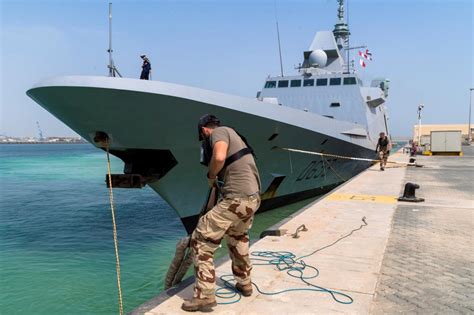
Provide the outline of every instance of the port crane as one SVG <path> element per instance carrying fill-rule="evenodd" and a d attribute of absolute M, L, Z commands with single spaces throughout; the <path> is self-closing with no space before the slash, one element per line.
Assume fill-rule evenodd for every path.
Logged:
<path fill-rule="evenodd" d="M 43 134 L 39 123 L 37 120 L 36 123 L 38 131 L 39 136 L 39 140 L 42 141 L 44 140 Z"/>

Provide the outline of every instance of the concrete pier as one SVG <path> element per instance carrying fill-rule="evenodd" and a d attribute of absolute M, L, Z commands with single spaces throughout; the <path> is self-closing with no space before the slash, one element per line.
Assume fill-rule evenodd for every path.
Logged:
<path fill-rule="evenodd" d="M 446 156 L 419 157 L 418 161 L 426 166 L 422 169 L 408 169 L 405 177 L 405 181 L 418 183 L 421 187 L 417 196 L 425 198 L 425 202 L 416 204 L 398 203 L 393 219 L 392 230 L 385 253 L 376 294 L 375 302 L 372 306 L 371 313 L 375 314 L 412 313 L 435 314 L 474 314 L 474 147 L 463 147 L 464 157 Z"/>
<path fill-rule="evenodd" d="M 212 309 L 214 314 L 324 314 L 341 313 L 356 314 L 409 312 L 414 311 L 434 313 L 449 311 L 463 313 L 473 312 L 473 238 L 474 222 L 473 187 L 474 157 L 473 150 L 469 146 L 463 157 L 418 157 L 417 163 L 427 165 L 423 168 L 407 167 L 390 164 L 383 173 L 375 165 L 306 208 L 279 226 L 280 236 L 267 236 L 252 245 L 250 251 L 291 251 L 298 257 L 311 253 L 333 242 L 362 225 L 362 217 L 369 224 L 333 245 L 305 258 L 305 263 L 319 268 L 319 277 L 307 280 L 315 285 L 347 294 L 354 300 L 351 304 L 339 304 L 327 292 L 295 291 L 274 295 L 261 294 L 254 289 L 252 297 L 243 297 L 235 304 L 220 304 Z M 311 287 L 272 266 L 255 265 L 252 272 L 252 279 L 263 292 L 275 292 L 287 289 Z M 184 298 L 192 297 L 192 281 L 181 287 L 166 293 L 135 310 L 133 314 L 188 314 L 180 309 Z M 401 203 L 396 200 L 408 180 L 421 186 L 416 194 L 427 199 L 425 203 Z M 226 261 L 216 269 L 217 277 L 231 274 L 230 261 Z M 409 157 L 399 152 L 390 157 L 390 161 L 407 162 Z M 303 223 L 309 231 L 298 233 L 300 238 L 293 238 L 293 234 Z M 217 298 L 217 302 L 227 303 L 231 300 Z M 223 286 L 222 281 L 218 280 L 218 288 Z M 450 308 L 451 302 L 456 304 Z"/>

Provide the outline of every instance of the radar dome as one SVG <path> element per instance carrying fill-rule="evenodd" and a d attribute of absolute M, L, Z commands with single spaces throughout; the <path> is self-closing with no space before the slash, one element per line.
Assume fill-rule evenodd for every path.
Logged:
<path fill-rule="evenodd" d="M 317 50 L 312 51 L 309 57 L 309 61 L 310 65 L 315 66 L 317 65 L 319 67 L 325 67 L 327 62 L 327 54 L 322 50 L 319 49 Z"/>

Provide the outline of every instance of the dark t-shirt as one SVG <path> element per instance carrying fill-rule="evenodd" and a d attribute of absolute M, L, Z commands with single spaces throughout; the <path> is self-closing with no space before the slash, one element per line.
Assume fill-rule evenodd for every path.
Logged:
<path fill-rule="evenodd" d="M 382 151 L 388 151 L 388 149 L 389 141 L 387 137 L 383 138 L 379 138 L 378 141 L 379 150 Z"/>
<path fill-rule="evenodd" d="M 250 196 L 251 195 L 260 192 L 260 180 L 258 171 L 253 157 L 251 154 L 247 154 L 221 170 L 218 175 L 219 180 L 223 180 L 224 184 L 221 190 L 224 198 L 230 198 Z M 227 157 L 228 157 L 246 147 L 246 145 L 240 137 L 232 128 L 224 127 L 216 127 L 212 133 L 211 138 L 211 144 L 213 148 L 217 141 L 223 141 L 228 144 Z"/>

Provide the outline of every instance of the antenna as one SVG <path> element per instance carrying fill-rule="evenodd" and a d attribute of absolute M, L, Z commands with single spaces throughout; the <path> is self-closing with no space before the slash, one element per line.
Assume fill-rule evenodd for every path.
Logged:
<path fill-rule="evenodd" d="M 349 46 L 350 48 L 349 38 L 351 37 L 347 36 L 346 46 L 347 58 L 347 73 L 350 73 L 350 53 Z M 346 5 L 346 16 L 347 26 L 349 29 L 349 0 L 347 0 Z"/>
<path fill-rule="evenodd" d="M 344 18 L 344 0 L 337 0 L 339 4 L 337 18 L 338 16 L 338 21 L 334 28 L 333 33 L 337 42 L 339 50 L 345 49 L 347 53 L 347 58 L 346 62 L 347 70 L 346 74 L 350 72 L 349 57 L 349 51 L 348 53 L 349 45 L 349 37 L 350 33 L 349 29 L 348 24 L 345 23 Z"/>
<path fill-rule="evenodd" d="M 109 55 L 109 67 L 108 65 L 109 71 L 109 76 L 113 77 L 115 76 L 113 68 L 112 49 L 112 3 L 109 3 L 109 47 L 108 51 Z"/>
<path fill-rule="evenodd" d="M 109 54 L 109 66 L 108 64 L 109 72 L 109 76 L 111 77 L 115 77 L 117 72 L 119 77 L 122 77 L 117 68 L 115 67 L 112 56 L 113 49 L 112 48 L 112 4 L 110 1 L 109 6 L 109 49 L 107 50 Z"/>
<path fill-rule="evenodd" d="M 284 76 L 283 72 L 282 57 L 281 50 L 281 46 L 279 30 L 278 17 L 277 13 L 277 9 L 276 0 L 274 2 L 275 10 L 275 14 L 276 24 L 278 43 L 279 52 L 280 66 L 281 74 L 282 78 Z"/>

